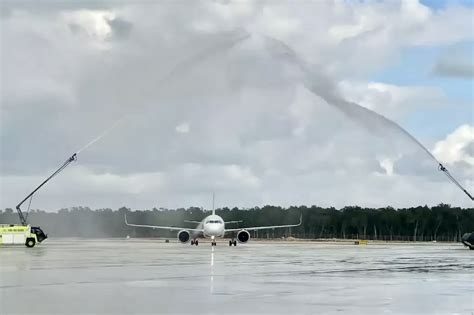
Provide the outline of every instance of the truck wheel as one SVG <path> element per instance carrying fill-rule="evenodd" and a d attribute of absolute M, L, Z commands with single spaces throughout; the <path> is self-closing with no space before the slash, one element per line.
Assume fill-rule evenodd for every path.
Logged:
<path fill-rule="evenodd" d="M 34 247 L 36 242 L 35 243 L 35 239 L 33 238 L 28 238 L 26 241 L 25 245 L 30 248 Z"/>

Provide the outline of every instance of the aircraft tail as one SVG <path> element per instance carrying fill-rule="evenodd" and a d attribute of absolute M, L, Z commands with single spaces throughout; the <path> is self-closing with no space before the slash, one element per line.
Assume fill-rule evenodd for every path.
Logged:
<path fill-rule="evenodd" d="M 215 215 L 215 193 L 213 193 L 213 204 L 212 211 L 212 215 Z"/>

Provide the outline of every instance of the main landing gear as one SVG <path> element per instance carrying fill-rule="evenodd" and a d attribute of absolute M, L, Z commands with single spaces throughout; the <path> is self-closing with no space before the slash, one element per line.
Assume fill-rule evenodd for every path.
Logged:
<path fill-rule="evenodd" d="M 234 239 L 230 240 L 229 241 L 229 246 L 233 246 L 231 245 L 236 246 L 237 245 L 237 241 Z"/>
<path fill-rule="evenodd" d="M 190 244 L 193 245 L 194 245 L 198 246 L 199 242 L 198 239 L 192 239 Z"/>

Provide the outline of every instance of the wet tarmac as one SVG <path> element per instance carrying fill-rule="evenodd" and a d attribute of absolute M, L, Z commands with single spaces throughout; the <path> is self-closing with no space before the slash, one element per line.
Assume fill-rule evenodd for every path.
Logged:
<path fill-rule="evenodd" d="M 0 248 L 0 314 L 140 314 L 144 313 L 163 314 L 171 313 L 190 314 L 263 314 L 267 313 L 308 314 L 474 314 L 474 251 L 467 250 L 460 244 L 371 244 L 363 246 L 308 242 L 256 242 L 230 247 L 222 240 L 214 249 L 204 239 L 197 247 L 174 242 L 166 243 L 162 240 L 95 240 L 49 239 L 32 250 L 21 246 Z"/>

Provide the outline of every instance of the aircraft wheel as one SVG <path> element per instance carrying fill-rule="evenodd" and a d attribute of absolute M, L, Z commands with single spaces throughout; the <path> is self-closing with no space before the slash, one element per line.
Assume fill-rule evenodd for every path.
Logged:
<path fill-rule="evenodd" d="M 36 242 L 35 243 L 35 239 L 33 238 L 28 238 L 26 241 L 25 245 L 30 248 L 34 247 Z"/>
<path fill-rule="evenodd" d="M 232 240 L 229 240 L 229 246 L 232 246 L 233 243 Z"/>
<path fill-rule="evenodd" d="M 191 240 L 190 244 L 193 245 L 194 245 L 194 240 Z"/>
<path fill-rule="evenodd" d="M 194 241 L 194 243 L 197 247 L 199 243 L 199 241 L 197 239 Z"/>
<path fill-rule="evenodd" d="M 235 246 L 237 246 L 237 241 L 235 239 L 233 242 L 234 247 Z"/>

